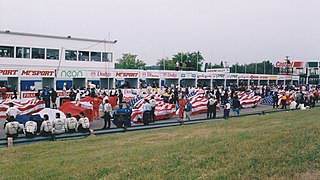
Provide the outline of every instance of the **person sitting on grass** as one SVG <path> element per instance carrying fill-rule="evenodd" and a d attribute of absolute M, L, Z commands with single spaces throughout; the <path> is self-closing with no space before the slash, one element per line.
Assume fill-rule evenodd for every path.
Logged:
<path fill-rule="evenodd" d="M 53 129 L 53 125 L 51 121 L 50 122 L 49 117 L 46 113 L 44 116 L 44 120 L 41 125 L 40 130 L 40 135 L 45 136 L 51 136 L 52 134 Z"/>
<path fill-rule="evenodd" d="M 66 113 L 67 119 L 66 117 L 67 131 L 69 133 L 73 133 L 77 131 L 78 127 L 78 123 L 76 118 L 71 116 L 71 113 Z"/>
<path fill-rule="evenodd" d="M 86 117 L 85 118 L 84 112 L 80 112 L 80 118 L 78 122 L 78 131 L 80 132 L 84 132 L 82 133 L 87 132 L 88 132 L 90 127 L 89 119 Z"/>
<path fill-rule="evenodd" d="M 33 137 L 37 135 L 37 124 L 34 120 L 32 116 L 31 116 L 29 120 L 29 122 L 28 120 L 25 124 L 24 132 L 27 138 L 28 137 Z"/>

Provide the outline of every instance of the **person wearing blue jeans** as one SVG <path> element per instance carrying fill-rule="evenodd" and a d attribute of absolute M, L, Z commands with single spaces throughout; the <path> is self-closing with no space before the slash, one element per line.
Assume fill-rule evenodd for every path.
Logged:
<path fill-rule="evenodd" d="M 239 116 L 240 115 L 240 111 L 241 105 L 239 100 L 238 97 L 235 97 L 233 101 L 233 107 L 235 115 L 235 116 Z"/>

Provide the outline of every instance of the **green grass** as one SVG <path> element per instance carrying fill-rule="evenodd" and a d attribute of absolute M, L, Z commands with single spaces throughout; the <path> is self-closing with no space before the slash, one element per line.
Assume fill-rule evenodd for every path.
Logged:
<path fill-rule="evenodd" d="M 130 132 L 69 141 L 41 143 L 0 149 L 0 179 L 233 179 L 282 178 L 286 179 L 297 178 L 308 179 L 320 177 L 320 121 L 318 108 L 313 110 L 277 113 L 269 115 L 243 118 L 236 118 L 225 121 L 213 122 L 187 126 L 173 127 L 154 130 Z"/>

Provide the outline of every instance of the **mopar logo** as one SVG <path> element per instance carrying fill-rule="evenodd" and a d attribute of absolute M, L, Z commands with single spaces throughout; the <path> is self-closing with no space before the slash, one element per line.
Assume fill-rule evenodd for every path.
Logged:
<path fill-rule="evenodd" d="M 60 75 L 62 76 L 60 77 L 68 77 L 72 78 L 83 77 L 83 75 L 82 71 L 78 71 L 74 70 L 75 71 L 70 70 L 64 71 L 66 70 L 62 70 Z"/>

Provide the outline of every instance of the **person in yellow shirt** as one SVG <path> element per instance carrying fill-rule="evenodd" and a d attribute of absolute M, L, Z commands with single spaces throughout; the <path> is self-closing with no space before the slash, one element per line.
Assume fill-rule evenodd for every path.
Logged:
<path fill-rule="evenodd" d="M 282 108 L 282 109 L 286 109 L 286 108 L 287 100 L 286 102 L 287 98 L 287 97 L 285 93 L 284 92 L 281 98 Z"/>

